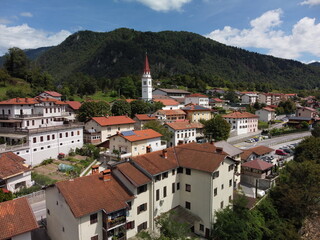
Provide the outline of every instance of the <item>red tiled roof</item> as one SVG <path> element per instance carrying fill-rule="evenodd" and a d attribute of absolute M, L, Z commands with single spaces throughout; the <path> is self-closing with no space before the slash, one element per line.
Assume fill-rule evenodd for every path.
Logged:
<path fill-rule="evenodd" d="M 125 162 L 127 163 L 119 164 L 116 166 L 119 171 L 135 186 L 137 187 L 145 184 L 151 182 L 151 179 L 144 174 L 130 163 L 129 162 Z"/>
<path fill-rule="evenodd" d="M 291 94 L 286 94 L 284 95 L 291 96 L 296 96 L 298 94 L 293 93 Z"/>
<path fill-rule="evenodd" d="M 199 124 L 197 123 L 189 123 L 189 121 L 185 121 L 181 122 L 177 122 L 167 123 L 165 124 L 167 125 L 171 128 L 175 130 L 189 129 L 196 128 L 202 128 L 203 126 L 200 122 Z"/>
<path fill-rule="evenodd" d="M 124 136 L 121 132 L 119 135 L 124 138 L 131 142 L 139 141 L 149 139 L 155 138 L 162 137 L 162 134 L 161 134 L 157 132 L 152 129 L 145 129 L 143 130 L 139 130 L 133 131 L 134 133 L 134 135 L 128 136 Z"/>
<path fill-rule="evenodd" d="M 126 124 L 132 124 L 136 122 L 132 119 L 126 116 L 110 116 L 108 117 L 94 117 L 91 119 L 95 121 L 101 126 L 119 125 Z"/>
<path fill-rule="evenodd" d="M 242 167 L 246 167 L 250 168 L 264 171 L 265 170 L 273 167 L 273 164 L 263 161 L 259 159 L 254 159 L 256 160 L 249 161 L 242 164 Z"/>
<path fill-rule="evenodd" d="M 64 101 L 74 110 L 78 110 L 81 106 L 82 104 L 78 101 Z"/>
<path fill-rule="evenodd" d="M 299 109 L 303 109 L 308 110 L 314 112 L 316 112 L 316 109 L 309 107 L 302 107 Z"/>
<path fill-rule="evenodd" d="M 44 93 L 46 93 L 54 97 L 60 97 L 63 96 L 59 93 L 54 91 L 44 91 Z"/>
<path fill-rule="evenodd" d="M 137 100 L 138 99 L 125 99 L 126 102 L 130 103 Z"/>
<path fill-rule="evenodd" d="M 248 159 L 249 156 L 253 153 L 254 153 L 259 156 L 270 153 L 273 151 L 274 151 L 274 149 L 261 145 L 262 146 L 258 146 L 251 148 L 243 150 L 243 153 L 241 155 L 241 159 L 245 160 Z"/>
<path fill-rule="evenodd" d="M 38 225 L 32 211 L 26 198 L 18 198 L 13 200 L 0 203 L 0 239 L 7 239 L 21 234 L 26 233 L 38 228 Z"/>
<path fill-rule="evenodd" d="M 22 105 L 29 104 L 27 105 L 37 104 L 43 102 L 53 102 L 56 104 L 65 105 L 66 103 L 56 99 L 52 98 L 44 97 L 38 97 L 40 96 L 33 98 L 15 98 L 3 101 L 0 102 L 1 105 Z"/>
<path fill-rule="evenodd" d="M 150 70 L 148 58 L 147 54 L 146 53 L 145 60 L 144 69 L 144 73 L 150 73 Z"/>
<path fill-rule="evenodd" d="M 6 179 L 28 171 L 30 171 L 30 169 L 24 165 L 25 159 L 22 158 L 11 152 L 0 153 L 0 179 Z"/>
<path fill-rule="evenodd" d="M 173 99 L 154 99 L 152 100 L 156 102 L 160 102 L 162 103 L 166 106 L 175 106 L 179 105 L 179 102 L 178 102 Z"/>
<path fill-rule="evenodd" d="M 225 118 L 258 118 L 258 116 L 248 112 L 235 112 L 225 115 L 222 116 Z"/>
<path fill-rule="evenodd" d="M 156 112 L 167 116 L 174 115 L 186 115 L 186 114 L 183 110 L 179 109 L 174 109 L 176 110 L 159 110 Z"/>
<path fill-rule="evenodd" d="M 185 97 L 193 97 L 204 98 L 208 98 L 206 95 L 198 93 L 193 93 L 195 94 L 191 94 Z"/>
<path fill-rule="evenodd" d="M 155 120 L 157 119 L 156 117 L 149 114 L 135 114 L 135 116 L 138 120 L 143 121 L 151 120 Z"/>
<path fill-rule="evenodd" d="M 185 90 L 179 89 L 170 89 L 158 88 L 160 89 L 155 89 L 158 90 L 168 93 L 176 93 L 185 94 L 189 94 L 191 93 Z"/>
<path fill-rule="evenodd" d="M 56 183 L 56 185 L 59 190 L 64 197 L 71 210 L 73 214 L 76 218 L 92 213 L 96 212 L 103 209 L 108 213 L 123 209 L 127 207 L 126 201 L 130 200 L 134 197 L 127 193 L 118 181 L 111 175 L 110 181 L 104 181 L 101 174 L 93 174 L 95 175 L 86 176 L 73 179 Z"/>
<path fill-rule="evenodd" d="M 274 112 L 276 111 L 272 108 L 268 107 L 264 107 L 263 109 L 270 112 Z"/>
<path fill-rule="evenodd" d="M 224 101 L 218 98 L 212 98 L 211 100 L 215 102 L 224 102 Z"/>

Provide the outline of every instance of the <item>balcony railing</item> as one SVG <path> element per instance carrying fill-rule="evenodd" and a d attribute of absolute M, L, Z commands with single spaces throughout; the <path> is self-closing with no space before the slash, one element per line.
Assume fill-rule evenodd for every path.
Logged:
<path fill-rule="evenodd" d="M 43 114 L 41 113 L 37 113 L 39 114 L 22 114 L 14 115 L 14 118 L 25 118 L 36 117 L 43 116 Z"/>
<path fill-rule="evenodd" d="M 126 218 L 125 216 L 121 216 L 112 220 L 107 220 L 107 228 L 109 229 L 117 226 L 118 225 L 122 224 L 126 222 Z"/>

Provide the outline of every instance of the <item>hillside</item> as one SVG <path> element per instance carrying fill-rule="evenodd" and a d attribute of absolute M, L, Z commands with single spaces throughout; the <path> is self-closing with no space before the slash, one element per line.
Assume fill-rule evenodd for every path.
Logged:
<path fill-rule="evenodd" d="M 36 59 L 36 63 L 51 74 L 59 81 L 64 81 L 77 72 L 82 72 L 98 78 L 101 77 L 116 78 L 129 75 L 141 75 L 145 52 L 148 51 L 153 79 L 169 78 L 176 75 L 185 74 L 196 76 L 211 86 L 217 86 L 222 82 L 240 82 L 260 84 L 267 83 L 283 88 L 304 89 L 312 89 L 320 86 L 320 71 L 318 67 L 306 65 L 296 61 L 282 59 L 255 53 L 222 44 L 194 33 L 165 31 L 156 33 L 152 32 L 141 32 L 129 29 L 118 29 L 111 32 L 101 33 L 86 31 L 78 32 L 70 36 L 61 44 L 46 51 Z"/>

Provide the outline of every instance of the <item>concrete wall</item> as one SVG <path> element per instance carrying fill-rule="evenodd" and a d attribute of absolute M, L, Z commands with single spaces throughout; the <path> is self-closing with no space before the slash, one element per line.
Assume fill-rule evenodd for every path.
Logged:
<path fill-rule="evenodd" d="M 28 233 L 25 233 L 15 236 L 10 239 L 14 240 L 29 240 L 33 239 L 31 237 L 31 232 L 26 232 Z"/>

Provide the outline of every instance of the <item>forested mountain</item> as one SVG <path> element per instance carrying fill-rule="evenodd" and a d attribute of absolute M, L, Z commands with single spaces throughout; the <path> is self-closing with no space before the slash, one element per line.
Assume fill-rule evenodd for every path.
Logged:
<path fill-rule="evenodd" d="M 46 51 L 36 59 L 36 64 L 62 82 L 68 79 L 76 73 L 81 72 L 96 78 L 117 78 L 130 75 L 140 76 L 143 66 L 145 52 L 148 52 L 153 79 L 169 79 L 181 75 L 189 75 L 206 83 L 211 86 L 222 86 L 228 83 L 249 84 L 257 86 L 265 83 L 281 88 L 304 89 L 313 89 L 320 86 L 320 67 L 304 64 L 297 61 L 282 59 L 247 51 L 239 48 L 227 46 L 200 35 L 188 32 L 177 32 L 167 31 L 155 33 L 151 32 L 142 32 L 122 28 L 110 32 L 102 33 L 87 31 L 80 31 L 70 36 L 61 44 Z"/>

